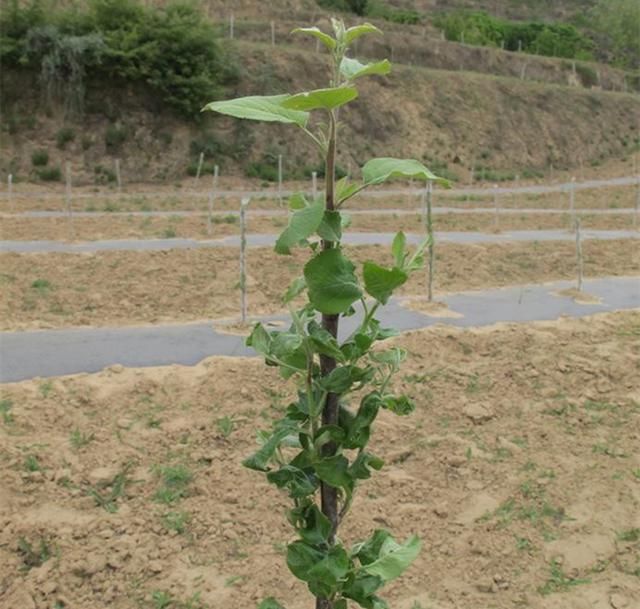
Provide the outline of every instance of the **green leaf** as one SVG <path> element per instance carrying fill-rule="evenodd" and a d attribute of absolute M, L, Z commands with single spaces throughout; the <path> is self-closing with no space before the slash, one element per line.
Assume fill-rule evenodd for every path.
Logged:
<path fill-rule="evenodd" d="M 344 409 L 340 411 L 340 423 L 347 431 L 347 437 L 343 443 L 344 447 L 350 449 L 360 449 L 365 447 L 369 440 L 372 424 L 376 418 L 381 406 L 381 399 L 378 392 L 372 392 L 362 399 L 356 415 L 346 416 L 349 412 Z"/>
<path fill-rule="evenodd" d="M 290 424 L 275 430 L 271 436 L 269 436 L 259 450 L 242 462 L 243 466 L 253 470 L 265 472 L 269 471 L 268 464 L 278 448 L 288 436 L 296 433 L 297 428 Z"/>
<path fill-rule="evenodd" d="M 389 269 L 380 266 L 372 262 L 368 261 L 364 263 L 363 274 L 366 291 L 382 304 L 386 304 L 395 289 L 405 283 L 409 276 L 402 270 L 396 267 Z"/>
<path fill-rule="evenodd" d="M 265 356 L 269 354 L 272 340 L 270 335 L 262 325 L 259 323 L 254 326 L 254 329 L 246 341 L 246 345 L 252 347 L 256 352 Z"/>
<path fill-rule="evenodd" d="M 304 276 L 306 280 L 310 302 L 320 312 L 326 314 L 338 314 L 348 311 L 352 303 L 359 299 L 362 293 L 359 287 L 353 263 L 343 256 L 340 248 L 333 248 L 322 252 L 310 260 L 304 267 Z"/>
<path fill-rule="evenodd" d="M 257 609 L 285 609 L 284 606 L 277 602 L 272 596 L 263 600 L 260 604 Z"/>
<path fill-rule="evenodd" d="M 317 563 L 308 571 L 307 575 L 312 581 L 314 580 L 323 585 L 319 586 L 310 587 L 311 590 L 326 594 L 336 591 L 339 587 L 339 583 L 343 580 L 349 571 L 350 563 L 348 553 L 340 546 L 337 545 L 330 548 L 328 553 L 321 561 Z"/>
<path fill-rule="evenodd" d="M 353 600 L 366 609 L 384 609 L 386 604 L 375 596 L 375 592 L 381 588 L 384 584 L 383 580 L 376 576 L 367 574 L 360 570 L 350 579 L 344 587 L 342 593 L 344 596 Z M 378 604 L 373 604 L 377 602 L 378 600 Z"/>
<path fill-rule="evenodd" d="M 352 550 L 352 554 L 357 557 L 362 565 L 365 566 L 373 563 L 379 558 L 382 547 L 386 540 L 392 538 L 391 534 L 387 531 L 383 529 L 376 529 L 369 539 L 362 543 L 356 545 Z"/>
<path fill-rule="evenodd" d="M 349 177 L 345 176 L 336 182 L 336 188 L 335 193 L 336 199 L 339 204 L 353 196 L 360 187 L 358 184 L 349 182 Z"/>
<path fill-rule="evenodd" d="M 320 551 L 312 546 L 302 541 L 296 541 L 288 545 L 287 552 L 287 565 L 294 576 L 303 581 L 309 581 L 310 579 L 308 574 L 315 564 L 319 562 L 324 558 L 324 554 Z"/>
<path fill-rule="evenodd" d="M 420 162 L 413 159 L 376 158 L 367 162 L 362 168 L 363 180 L 366 185 L 375 185 L 394 178 L 406 178 L 419 179 L 427 181 L 431 180 L 439 183 L 449 188 L 450 184 L 446 179 L 438 177 Z"/>
<path fill-rule="evenodd" d="M 324 203 L 321 199 L 305 207 L 294 212 L 290 215 L 288 227 L 282 233 L 276 242 L 275 251 L 280 254 L 290 254 L 290 248 L 314 234 L 323 219 L 324 209 Z"/>
<path fill-rule="evenodd" d="M 371 477 L 371 469 L 378 471 L 383 467 L 384 461 L 380 458 L 366 452 L 360 452 L 350 467 L 349 472 L 354 479 L 367 479 Z"/>
<path fill-rule="evenodd" d="M 360 37 L 367 34 L 373 33 L 382 35 L 382 31 L 373 25 L 369 23 L 365 23 L 360 25 L 352 27 L 346 30 L 344 39 L 346 46 L 350 44 L 355 40 Z"/>
<path fill-rule="evenodd" d="M 373 562 L 363 567 L 364 571 L 372 575 L 376 575 L 386 582 L 396 578 L 402 574 L 412 563 L 416 559 L 421 547 L 421 543 L 418 537 L 414 535 L 402 545 L 399 545 L 392 537 L 388 537 L 381 546 L 380 551 L 379 558 Z"/>
<path fill-rule="evenodd" d="M 290 302 L 298 296 L 306 287 L 306 282 L 303 276 L 296 278 L 293 280 L 283 296 L 283 302 L 286 304 Z"/>
<path fill-rule="evenodd" d="M 327 517 L 321 512 L 317 505 L 312 504 L 307 507 L 302 507 L 300 517 L 301 523 L 297 528 L 298 532 L 303 540 L 310 544 L 317 545 L 326 544 L 331 531 L 331 523 Z"/>
<path fill-rule="evenodd" d="M 395 266 L 399 268 L 403 268 L 406 257 L 406 235 L 401 231 L 395 235 L 392 245 L 392 253 L 394 257 Z"/>
<path fill-rule="evenodd" d="M 350 86 L 341 87 L 321 89 L 311 91 L 297 94 L 289 97 L 282 102 L 283 107 L 293 110 L 300 111 L 309 111 L 317 109 L 333 109 L 343 105 L 358 97 L 357 88 Z"/>
<path fill-rule="evenodd" d="M 342 236 L 342 220 L 340 212 L 331 210 L 325 211 L 321 222 L 317 230 L 319 236 L 326 241 L 338 242 Z"/>
<path fill-rule="evenodd" d="M 293 194 L 289 197 L 288 204 L 289 208 L 293 211 L 302 209 L 310 204 L 305 197 L 304 193 L 299 192 Z"/>
<path fill-rule="evenodd" d="M 341 60 L 340 71 L 343 76 L 349 80 L 354 80 L 363 76 L 372 75 L 387 75 L 391 70 L 391 63 L 386 59 L 375 63 L 363 64 L 357 60 L 346 57 Z"/>
<path fill-rule="evenodd" d="M 339 362 L 343 362 L 345 358 L 336 339 L 327 330 L 323 328 L 314 320 L 308 323 L 307 329 L 313 347 L 316 352 L 320 354 L 326 355 L 335 359 Z"/>
<path fill-rule="evenodd" d="M 203 110 L 213 111 L 238 118 L 271 122 L 276 122 L 296 124 L 302 127 L 306 126 L 309 117 L 308 113 L 295 108 L 288 108 L 283 105 L 284 101 L 290 99 L 289 94 L 270 96 L 251 96 L 229 100 L 212 102 L 206 105 Z"/>
<path fill-rule="evenodd" d="M 336 46 L 336 41 L 329 35 L 323 32 L 317 27 L 306 27 L 304 28 L 297 28 L 291 31 L 294 33 L 299 33 L 308 34 L 313 36 L 320 40 L 329 50 L 333 51 Z"/>
<path fill-rule="evenodd" d="M 333 393 L 342 394 L 346 392 L 356 383 L 367 382 L 372 377 L 373 371 L 371 367 L 363 368 L 351 365 L 334 368 L 327 376 L 320 378 L 317 382 L 318 386 L 329 393 Z"/>
<path fill-rule="evenodd" d="M 316 480 L 308 475 L 302 470 L 296 467 L 289 465 L 284 465 L 277 470 L 267 473 L 267 479 L 278 487 L 288 490 L 290 497 L 295 499 L 299 499 L 313 494 L 316 490 L 318 485 Z"/>
<path fill-rule="evenodd" d="M 400 416 L 405 416 L 411 414 L 415 409 L 415 402 L 405 395 L 400 396 L 384 396 L 382 403 L 382 407 Z"/>
<path fill-rule="evenodd" d="M 316 473 L 321 480 L 333 487 L 351 489 L 353 485 L 352 479 L 348 472 L 349 463 L 346 457 L 340 455 L 337 455 L 317 461 L 314 465 Z"/>

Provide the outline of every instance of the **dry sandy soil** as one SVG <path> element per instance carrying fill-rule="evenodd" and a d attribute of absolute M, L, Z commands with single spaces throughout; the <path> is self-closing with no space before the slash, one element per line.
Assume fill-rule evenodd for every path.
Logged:
<path fill-rule="evenodd" d="M 198 239 L 217 238 L 239 233 L 239 221 L 236 215 L 213 216 L 211 235 L 208 231 L 206 216 L 192 217 L 171 216 L 166 218 L 130 216 L 103 216 L 95 218 L 75 217 L 71 226 L 67 218 L 21 218 L 6 216 L 0 219 L 0 237 L 9 240 L 27 240 L 86 241 L 106 239 L 145 238 L 193 238 Z M 438 231 L 484 231 L 507 230 L 535 230 L 568 228 L 572 223 L 570 214 L 500 214 L 496 225 L 495 214 L 462 214 L 447 213 L 434 215 L 433 228 Z M 407 232 L 420 232 L 424 230 L 421 213 L 407 215 L 352 215 L 351 232 L 385 232 L 403 230 Z M 603 229 L 631 229 L 635 226 L 633 216 L 625 214 L 597 215 L 586 213 L 580 213 L 582 228 Z M 288 222 L 284 215 L 266 217 L 248 214 L 247 230 L 256 233 L 279 233 Z"/>
<path fill-rule="evenodd" d="M 396 609 L 631 609 L 640 606 L 640 408 L 640 313 L 636 311 L 547 323 L 497 326 L 479 331 L 437 327 L 396 338 L 411 354 L 395 384 L 415 398 L 418 411 L 406 420 L 384 413 L 373 435 L 371 448 L 387 461 L 383 470 L 362 486 L 342 534 L 348 545 L 378 527 L 388 527 L 402 539 L 415 532 L 424 540 L 422 553 L 406 575 L 386 589 L 386 597 Z M 195 367 L 124 370 L 118 366 L 100 373 L 3 385 L 0 430 L 0 606 L 13 609 L 81 608 L 86 609 L 251 609 L 263 596 L 276 595 L 290 609 L 312 607 L 305 588 L 287 572 L 282 552 L 292 533 L 284 523 L 285 498 L 239 463 L 254 447 L 254 427 L 266 428 L 285 406 L 295 388 L 281 385 L 274 372 L 257 360 L 212 358 Z"/>
<path fill-rule="evenodd" d="M 239 316 L 239 277 L 237 251 L 230 248 L 147 252 L 104 252 L 93 254 L 0 254 L 0 328 L 4 330 L 77 326 L 129 325 L 173 321 L 189 321 Z M 574 278 L 576 274 L 575 246 L 570 242 L 465 245 L 441 244 L 437 249 L 435 288 L 437 293 Z M 248 249 L 249 313 L 253 315 L 276 312 L 282 309 L 280 298 L 288 283 L 300 272 L 307 253 L 298 249 L 292 257 L 280 257 L 269 248 Z M 640 248 L 635 240 L 585 241 L 583 245 L 585 277 L 640 274 Z M 345 248 L 350 257 L 359 262 L 370 258 L 388 266 L 392 262 L 389 250 L 381 246 Z M 425 293 L 425 273 L 417 273 L 400 292 L 411 295 Z"/>

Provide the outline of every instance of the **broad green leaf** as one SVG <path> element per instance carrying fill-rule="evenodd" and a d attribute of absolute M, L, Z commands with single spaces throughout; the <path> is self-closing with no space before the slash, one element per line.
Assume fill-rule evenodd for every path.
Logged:
<path fill-rule="evenodd" d="M 392 348 L 382 351 L 375 351 L 370 354 L 371 359 L 376 362 L 388 365 L 395 371 L 399 370 L 401 363 L 406 360 L 407 354 L 406 349 L 399 347 L 390 347 Z"/>
<path fill-rule="evenodd" d="M 336 46 L 336 41 L 329 35 L 323 32 L 317 27 L 306 27 L 304 28 L 297 28 L 291 31 L 294 33 L 299 33 L 308 34 L 313 36 L 320 40 L 329 50 L 333 51 Z"/>
<path fill-rule="evenodd" d="M 373 562 L 363 567 L 364 571 L 372 575 L 376 575 L 386 582 L 396 578 L 402 574 L 412 563 L 416 558 L 420 550 L 421 543 L 418 537 L 414 535 L 402 545 L 398 544 L 394 539 L 390 537 L 385 540 L 380 550 L 379 558 Z"/>
<path fill-rule="evenodd" d="M 360 187 L 358 184 L 349 182 L 349 176 L 345 176 L 336 182 L 335 196 L 338 203 L 339 204 L 343 202 L 351 197 L 357 192 Z"/>
<path fill-rule="evenodd" d="M 326 376 L 319 379 L 317 383 L 325 392 L 342 394 L 348 391 L 354 384 L 358 383 L 367 382 L 373 376 L 373 369 L 370 367 L 366 368 L 362 368 L 352 365 L 336 367 Z"/>
<path fill-rule="evenodd" d="M 309 205 L 309 203 L 306 198 L 304 193 L 299 192 L 291 195 L 289 199 L 288 204 L 289 208 L 293 211 L 302 209 Z"/>
<path fill-rule="evenodd" d="M 391 63 L 386 59 L 378 62 L 367 64 L 363 64 L 357 60 L 346 57 L 341 60 L 340 71 L 343 76 L 349 80 L 354 80 L 363 76 L 372 75 L 387 75 L 391 70 Z"/>
<path fill-rule="evenodd" d="M 415 251 L 411 257 L 404 266 L 404 269 L 409 273 L 418 270 L 424 266 L 424 251 L 427 246 L 431 243 L 431 236 L 427 236 L 418 246 Z"/>
<path fill-rule="evenodd" d="M 384 396 L 382 403 L 382 407 L 400 416 L 405 416 L 411 414 L 415 409 L 415 403 L 408 397 L 404 395 L 399 396 Z"/>
<path fill-rule="evenodd" d="M 369 539 L 354 546 L 351 554 L 357 557 L 362 565 L 366 566 L 375 562 L 379 557 L 383 545 L 388 539 L 392 539 L 391 533 L 383 529 L 376 529 Z"/>
<path fill-rule="evenodd" d="M 299 499 L 312 494 L 317 490 L 317 482 L 314 478 L 309 476 L 302 470 L 296 467 L 289 465 L 284 465 L 277 470 L 267 473 L 267 479 L 279 488 L 284 488 L 288 491 L 290 496 L 295 499 Z"/>
<path fill-rule="evenodd" d="M 306 280 L 310 302 L 320 312 L 326 314 L 337 314 L 347 312 L 352 304 L 361 297 L 362 293 L 359 288 L 354 265 L 344 256 L 339 248 L 333 248 L 322 252 L 310 260 L 304 267 L 304 276 Z"/>
<path fill-rule="evenodd" d="M 320 89 L 297 94 L 289 97 L 282 102 L 284 108 L 299 111 L 309 111 L 317 109 L 333 109 L 343 105 L 358 97 L 358 93 L 356 87 L 347 86 L 343 87 Z"/>
<path fill-rule="evenodd" d="M 376 158 L 367 162 L 362 169 L 364 183 L 368 185 L 375 185 L 394 178 L 421 179 L 421 180 L 437 182 L 449 188 L 450 184 L 446 179 L 438 177 L 420 162 L 413 159 Z"/>
<path fill-rule="evenodd" d="M 301 515 L 301 524 L 297 529 L 303 540 L 310 544 L 319 545 L 326 544 L 331 531 L 331 523 L 327 517 L 321 512 L 317 505 L 311 504 L 305 509 Z"/>
<path fill-rule="evenodd" d="M 324 558 L 325 554 L 314 547 L 302 541 L 296 541 L 288 545 L 287 552 L 287 564 L 290 570 L 297 578 L 308 582 L 310 578 L 308 574 L 311 569 Z"/>
<path fill-rule="evenodd" d="M 382 304 L 386 304 L 395 289 L 405 283 L 409 276 L 402 270 L 396 267 L 389 269 L 380 266 L 372 262 L 366 261 L 363 267 L 363 276 L 366 291 Z"/>
<path fill-rule="evenodd" d="M 349 463 L 346 457 L 339 455 L 335 455 L 316 462 L 314 465 L 316 473 L 321 480 L 333 487 L 351 489 L 353 485 L 352 479 L 348 472 Z"/>
<path fill-rule="evenodd" d="M 341 424 L 347 431 L 347 437 L 343 443 L 344 447 L 350 449 L 361 449 L 365 447 L 369 440 L 372 424 L 375 420 L 379 411 L 381 404 L 381 399 L 377 391 L 369 394 L 362 399 L 356 415 L 346 416 L 344 414 L 352 414 L 345 410 L 340 412 L 340 420 Z"/>
<path fill-rule="evenodd" d="M 314 440 L 314 446 L 317 452 L 320 452 L 321 448 L 326 444 L 332 442 L 338 445 L 342 444 L 345 437 L 345 430 L 341 427 L 337 425 L 323 425 L 316 433 Z"/>
<path fill-rule="evenodd" d="M 288 94 L 271 96 L 252 96 L 228 100 L 212 102 L 206 105 L 203 110 L 213 111 L 238 118 L 271 122 L 276 122 L 296 124 L 302 127 L 306 126 L 309 117 L 308 113 L 295 108 L 288 108 L 283 105 L 284 101 L 291 98 Z"/>
<path fill-rule="evenodd" d="M 342 220 L 340 212 L 331 210 L 325 211 L 321 222 L 317 230 L 319 236 L 326 241 L 336 242 L 341 240 L 342 234 Z"/>
<path fill-rule="evenodd" d="M 346 30 L 345 34 L 345 44 L 348 45 L 358 38 L 362 36 L 367 34 L 374 33 L 382 35 L 382 31 L 373 25 L 369 23 L 365 23 L 360 25 L 352 27 Z"/>
<path fill-rule="evenodd" d="M 290 216 L 288 226 L 280 235 L 276 242 L 275 251 L 280 254 L 290 254 L 290 248 L 302 241 L 306 239 L 311 235 L 315 233 L 323 219 L 324 209 L 324 203 L 321 199 L 305 207 L 294 212 Z"/>
<path fill-rule="evenodd" d="M 303 276 L 294 279 L 286 291 L 283 297 L 283 302 L 286 304 L 290 302 L 298 296 L 306 287 L 306 282 Z"/>
<path fill-rule="evenodd" d="M 401 231 L 395 235 L 392 245 L 392 253 L 394 257 L 395 266 L 399 268 L 403 268 L 406 255 L 406 238 L 404 233 Z"/>
<path fill-rule="evenodd" d="M 383 467 L 384 461 L 378 457 L 366 452 L 360 452 L 350 467 L 349 472 L 354 479 L 367 479 L 371 477 L 371 469 L 374 469 L 378 471 Z"/>
<path fill-rule="evenodd" d="M 308 571 L 307 575 L 311 581 L 315 580 L 316 585 L 309 588 L 314 592 L 325 594 L 329 594 L 335 591 L 339 588 L 339 584 L 346 576 L 349 571 L 350 563 L 347 552 L 340 546 L 337 545 L 330 548 L 329 552 L 321 561 L 317 563 Z"/>
<path fill-rule="evenodd" d="M 277 602 L 272 596 L 263 600 L 260 604 L 257 609 L 285 609 L 284 606 Z"/>
<path fill-rule="evenodd" d="M 252 332 L 246 341 L 246 345 L 251 347 L 258 353 L 264 355 L 268 355 L 272 339 L 270 335 L 262 325 L 263 324 L 257 323 Z"/>
<path fill-rule="evenodd" d="M 384 601 L 375 596 L 375 592 L 385 584 L 379 577 L 367 574 L 361 570 L 350 579 L 344 587 L 342 593 L 344 596 L 355 601 L 362 607 L 369 609 L 389 609 Z"/>
<path fill-rule="evenodd" d="M 339 362 L 343 362 L 345 358 L 336 339 L 327 330 L 323 328 L 314 320 L 308 324 L 307 328 L 311 341 L 313 347 L 316 352 L 320 354 L 326 355 L 335 359 Z"/>
<path fill-rule="evenodd" d="M 268 464 L 278 448 L 288 436 L 296 432 L 296 428 L 291 425 L 287 425 L 277 429 L 273 433 L 264 443 L 259 450 L 249 457 L 245 459 L 242 463 L 246 468 L 265 472 L 269 471 Z"/>

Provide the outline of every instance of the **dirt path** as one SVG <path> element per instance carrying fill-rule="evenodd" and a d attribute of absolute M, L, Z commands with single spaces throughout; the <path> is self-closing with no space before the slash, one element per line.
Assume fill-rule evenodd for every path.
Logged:
<path fill-rule="evenodd" d="M 396 609 L 477 609 L 481 608 L 582 609 L 589 607 L 635 607 L 640 604 L 638 519 L 640 458 L 637 448 L 640 417 L 637 371 L 640 313 L 618 313 L 584 319 L 470 330 L 439 328 L 413 332 L 396 340 L 411 353 L 395 386 L 416 398 L 417 412 L 407 420 L 383 414 L 370 445 L 387 465 L 364 485 L 342 530 L 347 545 L 368 535 L 375 527 L 387 527 L 402 539 L 415 532 L 424 540 L 423 552 L 405 577 L 385 589 L 385 596 Z M 274 595 L 290 609 L 308 608 L 310 601 L 304 586 L 292 578 L 284 565 L 284 544 L 292 537 L 284 522 L 285 498 L 254 473 L 240 467 L 240 460 L 254 449 L 254 428 L 266 428 L 295 392 L 259 361 L 215 357 L 193 368 L 114 369 L 97 374 L 3 386 L 0 428 L 0 606 L 21 609 L 59 606 L 98 609 L 156 609 L 159 602 L 210 609 L 251 608 L 264 596 Z"/>

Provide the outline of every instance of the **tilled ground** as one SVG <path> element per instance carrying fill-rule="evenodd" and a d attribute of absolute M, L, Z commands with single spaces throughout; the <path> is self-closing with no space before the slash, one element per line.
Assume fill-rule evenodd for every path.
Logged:
<path fill-rule="evenodd" d="M 348 544 L 384 526 L 403 539 L 415 532 L 423 539 L 423 552 L 405 576 L 386 589 L 385 596 L 396 609 L 583 609 L 640 607 L 640 388 L 637 381 L 640 358 L 640 313 L 636 311 L 547 323 L 502 325 L 477 331 L 440 327 L 410 333 L 393 340 L 410 352 L 395 385 L 415 398 L 418 410 L 408 419 L 383 413 L 372 438 L 371 449 L 386 460 L 384 469 L 362 485 L 341 534 Z M 0 437 L 0 606 L 15 609 L 79 608 L 84 609 L 249 609 L 265 596 L 274 595 L 290 609 L 313 606 L 305 588 L 287 572 L 282 551 L 293 536 L 284 521 L 285 498 L 256 474 L 238 465 L 254 447 L 254 428 L 267 428 L 272 418 L 280 414 L 295 390 L 257 360 L 214 357 L 192 368 L 175 367 L 129 370 L 115 367 L 98 374 L 3 385 Z"/>
<path fill-rule="evenodd" d="M 0 329 L 52 328 L 76 326 L 128 325 L 174 321 L 188 321 L 239 316 L 239 279 L 238 252 L 233 248 L 204 249 L 145 252 L 103 252 L 92 254 L 0 254 Z M 438 293 L 576 278 L 576 247 L 570 242 L 469 245 L 442 244 L 437 247 L 435 289 Z M 301 271 L 307 252 L 299 249 L 290 257 L 279 256 L 270 248 L 248 249 L 248 291 L 249 313 L 253 315 L 282 311 L 281 296 L 291 280 Z M 608 241 L 584 241 L 584 277 L 640 275 L 640 249 L 635 239 Z M 359 263 L 369 258 L 387 266 L 393 263 L 388 248 L 380 246 L 345 247 L 346 254 Z M 413 295 L 426 293 L 424 272 L 414 274 L 399 293 Z"/>

